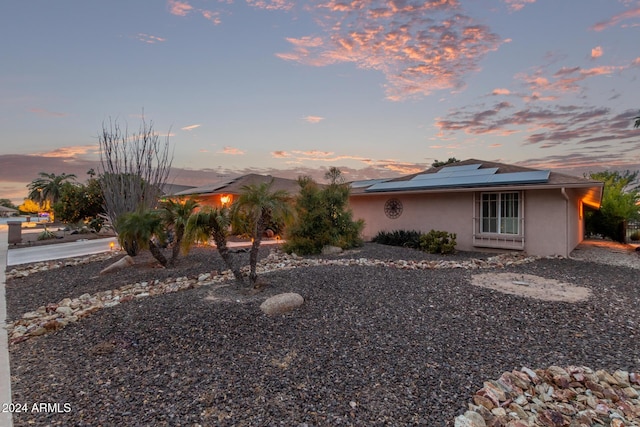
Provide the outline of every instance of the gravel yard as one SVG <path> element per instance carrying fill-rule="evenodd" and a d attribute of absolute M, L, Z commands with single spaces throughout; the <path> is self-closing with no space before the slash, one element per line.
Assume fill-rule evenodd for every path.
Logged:
<path fill-rule="evenodd" d="M 453 419 L 464 412 L 471 397 L 487 380 L 498 378 L 502 372 L 526 366 L 534 369 L 557 365 L 585 365 L 597 369 L 640 371 L 638 268 L 569 259 L 541 259 L 531 263 L 500 268 L 495 271 L 534 275 L 591 289 L 593 297 L 577 303 L 543 301 L 471 285 L 472 276 L 481 272 L 462 268 L 419 270 L 364 266 L 319 266 L 277 271 L 260 276 L 269 286 L 253 296 L 237 290 L 233 284 L 210 286 L 130 301 L 95 313 L 60 330 L 10 346 L 13 402 L 30 404 L 39 402 L 60 403 L 58 413 L 14 413 L 14 425 L 104 425 L 260 426 L 391 425 L 453 426 Z M 218 255 L 212 249 L 196 248 L 173 269 L 154 269 L 150 263 L 103 277 L 97 273 L 114 260 L 60 268 L 7 281 L 8 320 L 18 319 L 23 313 L 62 299 L 114 288 L 133 282 L 176 276 L 190 276 L 224 269 Z M 367 244 L 362 248 L 332 257 L 390 260 L 441 259 L 463 261 L 489 255 L 465 253 L 441 257 L 401 248 Z M 258 307 L 266 297 L 284 292 L 297 292 L 305 298 L 304 306 L 294 312 L 269 318 Z M 263 259 L 271 249 L 261 248 Z"/>

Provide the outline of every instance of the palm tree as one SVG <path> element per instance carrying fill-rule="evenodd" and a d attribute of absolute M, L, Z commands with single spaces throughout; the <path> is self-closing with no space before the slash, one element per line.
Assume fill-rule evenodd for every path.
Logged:
<path fill-rule="evenodd" d="M 59 175 L 52 173 L 39 172 L 40 177 L 31 182 L 28 186 L 30 192 L 28 196 L 31 199 L 39 203 L 48 201 L 52 207 L 59 199 L 62 193 L 63 185 L 66 182 L 70 180 L 75 180 L 76 175 L 63 173 Z"/>
<path fill-rule="evenodd" d="M 195 199 L 191 198 L 183 201 L 175 201 L 170 199 L 162 203 L 163 211 L 163 220 L 165 225 L 173 229 L 174 234 L 174 238 L 172 250 L 172 255 L 168 265 L 174 266 L 177 259 L 181 248 L 187 224 L 190 216 L 199 205 Z"/>
<path fill-rule="evenodd" d="M 164 242 L 165 237 L 163 220 L 159 211 L 149 210 L 139 210 L 121 215 L 118 219 L 118 239 L 121 246 L 124 247 L 135 248 L 133 254 L 137 253 L 137 249 L 148 249 L 152 255 L 162 266 L 166 266 L 168 262 L 161 249 L 160 243 Z M 154 240 L 157 239 L 159 243 Z"/>
<path fill-rule="evenodd" d="M 293 212 L 291 205 L 289 203 L 289 194 L 283 190 L 271 191 L 273 180 L 271 182 L 244 186 L 240 195 L 232 207 L 232 217 L 244 217 L 248 222 L 252 244 L 249 257 L 250 269 L 249 280 L 251 286 L 255 286 L 257 279 L 256 269 L 258 258 L 258 253 L 262 238 L 269 224 L 273 221 L 283 220 L 292 216 Z"/>
<path fill-rule="evenodd" d="M 231 270 L 238 284 L 243 285 L 244 281 L 242 274 L 237 266 L 233 262 L 231 254 L 227 245 L 227 239 L 231 222 L 229 211 L 228 207 L 214 208 L 206 205 L 204 208 L 190 216 L 186 225 L 185 234 L 182 243 L 183 249 L 188 250 L 191 244 L 196 241 L 205 241 L 212 237 L 216 245 L 218 252 L 228 268 Z"/>

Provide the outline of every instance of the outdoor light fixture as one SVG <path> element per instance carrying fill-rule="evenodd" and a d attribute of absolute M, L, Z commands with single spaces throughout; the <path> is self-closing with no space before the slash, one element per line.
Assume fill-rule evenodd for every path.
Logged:
<path fill-rule="evenodd" d="M 114 245 L 115 246 L 114 242 L 110 242 L 109 246 L 111 251 L 115 250 L 114 249 Z"/>
<path fill-rule="evenodd" d="M 221 195 L 220 197 L 220 201 L 223 206 L 227 205 L 230 201 L 231 197 L 228 195 Z"/>

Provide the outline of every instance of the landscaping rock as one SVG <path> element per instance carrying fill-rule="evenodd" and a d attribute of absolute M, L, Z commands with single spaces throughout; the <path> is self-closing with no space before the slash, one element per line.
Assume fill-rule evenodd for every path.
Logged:
<path fill-rule="evenodd" d="M 304 298 L 300 295 L 296 293 L 282 293 L 269 298 L 261 304 L 260 309 L 266 314 L 271 315 L 282 314 L 293 310 L 301 306 L 304 302 Z"/>
<path fill-rule="evenodd" d="M 343 252 L 343 249 L 339 247 L 329 245 L 325 245 L 322 249 L 322 255 L 334 255 L 339 254 Z"/>
<path fill-rule="evenodd" d="M 104 269 L 100 273 L 100 275 L 108 274 L 122 269 L 135 264 L 135 263 L 132 257 L 127 255 L 122 258 Z"/>

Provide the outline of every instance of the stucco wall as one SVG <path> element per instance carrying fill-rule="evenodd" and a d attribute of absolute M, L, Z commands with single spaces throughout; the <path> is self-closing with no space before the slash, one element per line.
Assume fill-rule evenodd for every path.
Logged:
<path fill-rule="evenodd" d="M 362 218 L 365 222 L 365 228 L 363 234 L 364 240 L 371 240 L 379 231 L 412 230 L 427 232 L 433 229 L 445 231 L 457 234 L 457 248 L 461 250 L 472 250 L 473 210 L 473 193 L 434 193 L 421 195 L 393 195 L 403 203 L 403 212 L 397 219 L 389 219 L 384 212 L 385 202 L 393 196 L 386 195 L 361 197 L 351 197 L 350 204 L 355 218 Z"/>
<path fill-rule="evenodd" d="M 465 251 L 485 250 L 479 247 L 474 247 L 472 238 L 474 210 L 472 192 L 459 192 L 457 193 L 435 193 L 419 195 L 374 195 L 362 197 L 351 197 L 350 202 L 355 218 L 365 219 L 365 227 L 363 235 L 365 240 L 371 240 L 379 231 L 412 230 L 427 232 L 432 229 L 447 231 L 457 234 L 457 249 Z M 525 250 L 528 254 L 542 256 L 558 255 L 568 256 L 571 250 L 583 239 L 583 221 L 580 217 L 580 194 L 570 190 L 565 191 L 570 201 L 567 202 L 560 189 L 530 190 L 524 193 L 524 214 Z M 403 212 L 397 219 L 389 219 L 384 212 L 384 203 L 392 197 L 399 199 L 403 205 Z"/>

